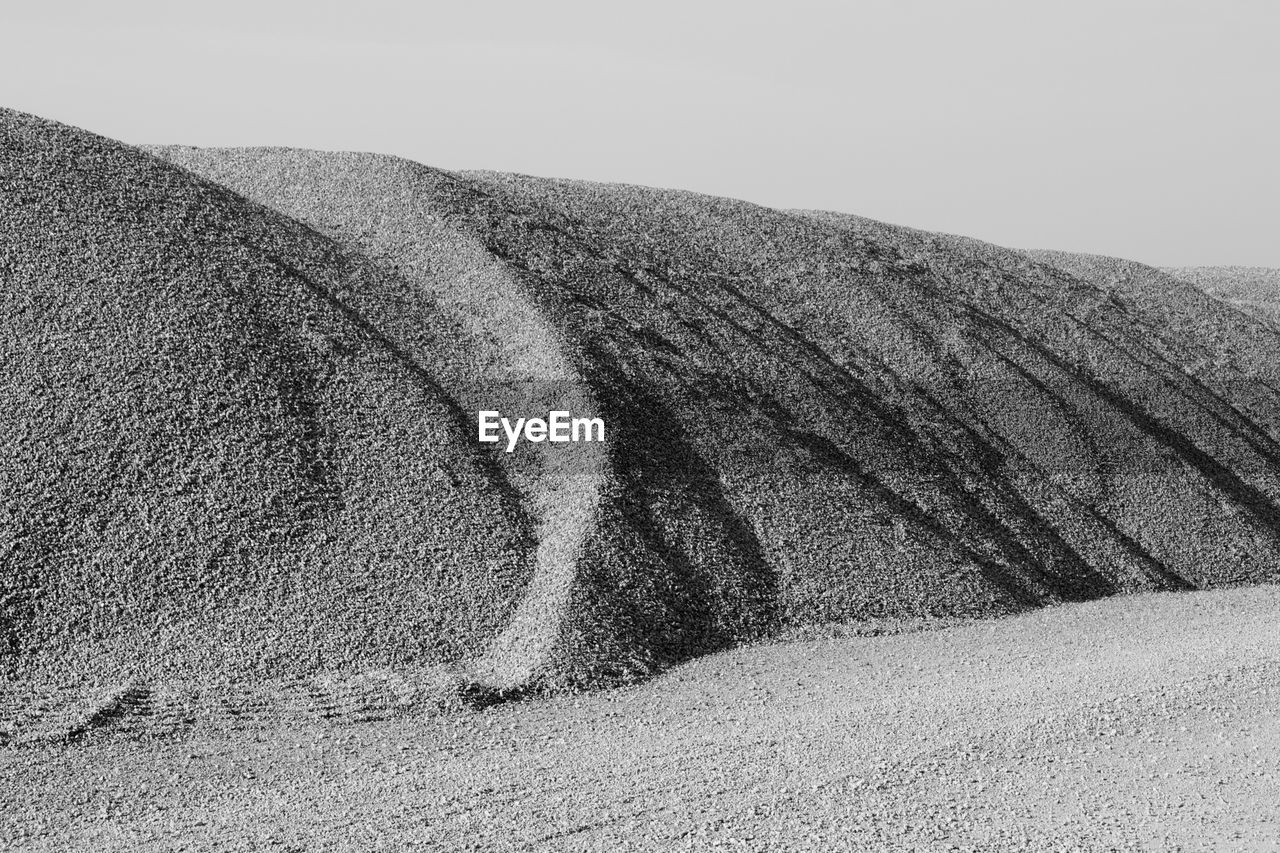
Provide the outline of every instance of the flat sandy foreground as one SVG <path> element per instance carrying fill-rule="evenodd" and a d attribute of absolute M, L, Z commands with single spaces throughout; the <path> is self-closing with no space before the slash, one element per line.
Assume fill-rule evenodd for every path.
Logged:
<path fill-rule="evenodd" d="M 154 741 L 91 740 L 82 744 L 13 748 L 0 754 L 0 846 L 24 850 L 343 850 L 738 849 L 742 850 L 981 849 L 1278 849 L 1280 835 L 1280 587 L 1119 598 L 931 632 L 779 643 L 702 658 L 641 686 L 594 695 L 508 704 L 454 716 L 334 725 L 292 725 L 237 732 L 206 731 Z"/>

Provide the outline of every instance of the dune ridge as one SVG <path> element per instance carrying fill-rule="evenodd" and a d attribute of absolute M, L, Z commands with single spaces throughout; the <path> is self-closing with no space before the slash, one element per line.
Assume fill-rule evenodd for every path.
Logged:
<path fill-rule="evenodd" d="M 41 691 L 157 684 L 282 684 L 334 713 L 385 713 L 428 697 L 590 688 L 644 677 L 692 656 L 809 625 L 982 617 L 1115 594 L 1276 581 L 1280 564 L 1280 380 L 1274 360 L 1280 330 L 1190 277 L 1111 258 L 1018 251 L 836 213 L 780 210 L 684 192 L 483 172 L 451 173 L 390 156 L 277 149 L 133 148 L 34 117 L 3 111 L 0 171 L 6 370 L 0 575 L 10 719 L 29 713 Z M 528 445 L 509 455 L 474 441 L 474 413 L 483 407 L 523 416 L 560 408 L 604 417 L 611 433 L 605 445 Z M 135 707 L 138 694 L 110 688 L 110 707 Z"/>
<path fill-rule="evenodd" d="M 438 383 L 454 336 L 446 317 L 401 282 L 314 231 L 127 146 L 27 116 L 6 112 L 3 117 L 3 316 L 6 323 L 2 481 L 4 675 L 8 682 L 45 684 L 280 679 L 391 667 L 435 673 L 476 652 L 505 627 L 527 584 L 533 520 L 490 458 L 466 451 L 467 419 Z M 391 338 L 397 323 L 413 334 Z"/>
<path fill-rule="evenodd" d="M 1200 267 L 1166 268 L 1163 272 L 1193 285 L 1208 294 L 1259 319 L 1275 324 L 1280 322 L 1280 270 L 1260 267 L 1224 266 L 1206 266 Z"/>

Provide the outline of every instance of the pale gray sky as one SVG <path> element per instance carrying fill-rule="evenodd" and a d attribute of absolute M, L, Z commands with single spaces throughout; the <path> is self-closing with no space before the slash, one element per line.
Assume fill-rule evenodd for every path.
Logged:
<path fill-rule="evenodd" d="M 15 2 L 0 10 L 0 103 L 132 142 L 213 145 L 271 144 L 388 152 L 447 168 L 480 168 L 685 188 L 777 206 L 837 209 L 917 227 L 965 234 L 1012 246 L 1098 252 L 1164 265 L 1219 264 L 1280 265 L 1280 3 L 1273 0 L 864 0 L 860 2 L 484 2 L 267 2 L 263 0 L 80 2 Z"/>

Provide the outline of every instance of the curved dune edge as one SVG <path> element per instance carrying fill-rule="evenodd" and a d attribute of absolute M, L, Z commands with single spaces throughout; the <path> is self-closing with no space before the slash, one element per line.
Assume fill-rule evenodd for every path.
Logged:
<path fill-rule="evenodd" d="M 468 204 L 466 186 L 446 174 L 399 158 L 277 149 L 222 150 L 173 147 L 151 149 L 155 154 L 299 220 L 328 231 L 336 240 L 407 279 L 454 320 L 466 342 L 463 356 L 484 367 L 480 372 L 455 369 L 445 380 L 446 389 L 468 412 L 490 407 L 506 413 L 542 413 L 558 406 L 590 418 L 598 410 L 589 387 L 583 382 L 560 335 L 525 293 L 525 285 L 468 233 L 449 224 L 443 207 Z M 514 457 L 501 452 L 493 455 L 536 520 L 532 577 L 520 604 L 504 629 L 485 651 L 465 665 L 460 675 L 481 689 L 505 692 L 522 690 L 543 680 L 560 681 L 553 659 L 573 609 L 577 572 L 591 539 L 598 538 L 601 493 L 610 475 L 606 448 L 588 443 L 567 454 L 558 450 Z"/>
<path fill-rule="evenodd" d="M 312 245 L 311 268 L 284 263 L 303 279 L 313 267 L 346 282 L 333 298 L 380 348 L 411 364 L 447 410 L 452 432 L 436 449 L 467 460 L 508 516 L 478 509 L 464 527 L 526 538 L 520 587 L 485 640 L 451 657 L 362 662 L 346 672 L 303 665 L 294 682 L 223 687 L 226 713 L 248 720 L 279 710 L 357 717 L 540 691 L 598 687 L 643 677 L 685 659 L 770 635 L 850 622 L 939 624 L 1121 593 L 1272 581 L 1280 558 L 1280 380 L 1273 360 L 1280 334 L 1148 267 L 1114 259 L 1022 252 L 836 214 L 779 211 L 689 193 L 485 173 L 448 173 L 390 156 L 277 149 L 146 148 L 253 217 Z M 513 455 L 474 444 L 472 414 L 543 415 L 553 407 L 606 418 L 607 445 L 524 445 Z M 58 726 L 70 732 L 129 715 L 170 719 L 186 700 L 170 684 L 114 682 Z M 425 629 L 451 638 L 454 612 Z M 477 551 L 458 570 L 494 570 Z"/>
<path fill-rule="evenodd" d="M 1124 464 L 1149 461 L 1151 474 L 1177 479 L 1184 469 L 1162 461 L 1169 447 L 1188 460 L 1188 475 L 1250 511 L 1260 501 L 1273 502 L 1277 494 L 1274 450 L 1274 369 L 1275 333 L 1232 312 L 1209 312 L 1210 301 L 1187 289 L 1162 287 L 1156 300 L 1123 297 L 1082 277 L 1033 263 L 1020 253 L 970 240 L 916 232 L 841 214 L 787 214 L 736 201 L 665 190 L 488 174 L 481 176 L 517 201 L 540 199 L 617 252 L 650 252 L 667 242 L 705 268 L 733 269 L 741 290 L 783 315 L 835 357 L 862 368 L 886 362 L 905 378 L 940 395 L 958 380 L 1005 395 L 1040 382 L 1042 397 L 1060 402 L 1035 413 L 1049 420 L 1068 412 L 1069 427 L 1089 439 L 1090 418 L 1134 435 L 1112 461 Z M 1046 477 L 1054 463 L 1075 464 L 1070 455 L 1090 452 L 1086 445 L 1045 456 L 1045 423 L 1034 430 L 992 420 L 991 401 L 951 394 L 944 402 L 972 424 L 1018 444 L 1000 450 L 1027 455 L 1031 474 Z M 1237 363 L 1232 369 L 1206 373 L 1203 365 L 1225 341 Z M 1252 386 L 1258 392 L 1247 417 L 1221 403 Z M 1068 467 L 1064 473 L 1098 481 L 1096 488 L 1109 488 L 1117 482 L 1106 473 Z M 1183 400 L 1212 419 L 1210 429 L 1178 412 Z M 1188 554 L 1174 568 L 1195 578 L 1196 558 Z M 1160 582 L 1159 565 L 1153 576 L 1140 569 L 1136 582 Z M 1099 362 L 1099 376 L 1085 372 L 1090 359 Z M 872 353 L 858 352 L 862 341 L 874 341 Z M 1256 514 L 1245 527 L 1267 527 Z M 890 387 L 885 396 L 905 393 Z"/>
<path fill-rule="evenodd" d="M 530 582 L 533 519 L 492 462 L 466 450 L 469 420 L 445 389 L 455 351 L 432 345 L 450 338 L 432 301 L 418 299 L 375 265 L 315 231 L 140 151 L 52 122 L 4 110 L 0 130 L 6 139 L 0 214 L 7 289 L 3 308 L 13 328 L 5 350 L 8 434 L 0 469 L 6 483 L 0 574 L 0 735 L 66 736 L 128 712 L 157 726 L 207 716 L 252 720 L 293 705 L 320 716 L 446 704 L 461 661 L 482 653 L 509 625 Z M 60 441 L 76 443 L 73 455 L 41 461 Z M 130 472 L 121 485 L 120 461 L 159 460 Z M 51 394 L 39 382 L 68 381 L 66 394 Z M 41 501 L 20 499 L 48 481 Z M 95 445 L 105 425 L 109 448 Z"/>
<path fill-rule="evenodd" d="M 702 576 L 764 569 L 759 558 L 737 550 L 742 533 L 724 536 L 720 510 L 688 495 L 684 474 L 647 456 L 629 457 L 613 444 L 553 448 L 545 445 L 525 454 L 494 454 L 537 521 L 534 570 L 528 591 L 504 632 L 460 674 L 478 688 L 502 693 L 596 685 L 640 677 L 699 651 L 762 634 L 776 625 L 765 594 L 727 591 L 730 601 L 696 601 L 685 588 L 691 565 Z M 603 363 L 550 316 L 564 317 L 573 310 L 537 271 L 503 248 L 502 235 L 518 240 L 524 233 L 522 219 L 471 181 L 396 158 L 274 149 L 216 150 L 168 148 L 155 153 L 335 236 L 385 267 L 393 267 L 455 318 L 468 340 L 467 352 L 485 366 L 481 372 L 455 371 L 447 380 L 451 395 L 468 409 L 493 408 L 540 414 L 557 407 L 588 415 L 601 413 L 618 430 L 647 402 L 607 363 Z M 666 523 L 654 520 L 652 499 L 672 503 L 672 514 L 703 522 L 709 533 L 673 534 Z M 697 621 L 692 632 L 683 624 L 692 609 Z M 654 479 L 665 485 L 647 498 Z"/>
<path fill-rule="evenodd" d="M 950 430 L 970 430 L 987 438 L 964 451 L 965 461 L 998 452 L 1017 467 L 975 473 L 1003 487 L 1007 501 L 1028 503 L 1032 528 L 1062 536 L 1055 548 L 1076 564 L 1053 568 L 1053 551 L 1016 554 L 1018 607 L 1115 592 L 1273 581 L 1277 576 L 1279 396 L 1274 355 L 1280 343 L 1275 331 L 1131 261 L 1108 261 L 1124 269 L 1120 291 L 1079 268 L 1038 264 L 1026 254 L 971 240 L 919 232 L 840 214 L 788 214 L 741 202 L 670 190 L 480 173 L 473 177 L 517 209 L 537 209 L 567 232 L 588 234 L 599 252 L 682 287 L 698 286 L 704 299 L 720 290 L 733 299 L 750 298 L 759 316 L 784 322 L 825 349 L 830 358 L 864 370 L 890 367 L 949 407 Z M 890 386 L 877 393 L 915 407 L 914 391 Z M 1029 406 L 1022 423 L 1008 418 L 1009 401 Z M 967 381 L 978 394 L 951 391 Z"/>

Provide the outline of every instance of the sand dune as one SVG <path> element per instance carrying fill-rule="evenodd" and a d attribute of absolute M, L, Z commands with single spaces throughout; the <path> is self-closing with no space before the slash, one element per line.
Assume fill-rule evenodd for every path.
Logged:
<path fill-rule="evenodd" d="M 1195 285 L 1206 293 L 1261 319 L 1274 323 L 1280 323 L 1280 270 L 1257 267 L 1220 266 L 1171 268 L 1164 271 L 1170 275 Z"/>
<path fill-rule="evenodd" d="M 470 423 L 439 383 L 455 345 L 452 324 L 427 297 L 314 231 L 131 148 L 16 113 L 3 114 L 4 187 L 0 223 L 4 244 L 3 441 L 0 445 L 5 677 L 44 683 L 276 678 L 381 667 L 448 667 L 477 654 L 506 626 L 528 585 L 533 521 L 491 459 L 468 450 Z"/>
<path fill-rule="evenodd" d="M 0 586 L 11 733 L 39 727 L 32 697 L 53 690 L 222 683 L 284 685 L 339 714 L 323 686 L 379 677 L 395 695 L 355 706 L 375 715 L 429 696 L 599 686 L 651 675 L 676 662 L 757 638 L 851 620 L 957 620 L 1115 594 L 1275 581 L 1280 560 L 1280 385 L 1277 328 L 1175 276 L 1123 260 L 1016 251 L 840 214 L 779 210 L 683 192 L 488 173 L 449 173 L 388 156 L 271 149 L 133 148 L 26 115 L 4 112 L 0 208 L 5 318 Z M 474 441 L 477 409 L 535 413 L 558 407 L 602 416 L 611 428 L 605 445 L 532 445 L 509 455 Z"/>

